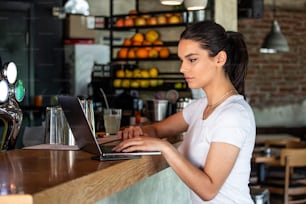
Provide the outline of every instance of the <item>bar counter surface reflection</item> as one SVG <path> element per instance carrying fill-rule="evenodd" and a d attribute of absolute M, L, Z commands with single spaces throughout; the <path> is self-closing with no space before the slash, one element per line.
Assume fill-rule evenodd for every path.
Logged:
<path fill-rule="evenodd" d="M 6 195 L 27 194 L 33 196 L 33 203 L 44 203 L 48 200 L 48 203 L 94 203 L 126 188 L 141 180 L 150 176 L 168 167 L 167 163 L 162 156 L 142 156 L 142 158 L 125 161 L 118 161 L 100 162 L 91 159 L 92 154 L 82 151 L 37 150 L 17 149 L 0 153 L 0 190 L 1 194 L 0 199 L 1 204 L 1 197 Z"/>

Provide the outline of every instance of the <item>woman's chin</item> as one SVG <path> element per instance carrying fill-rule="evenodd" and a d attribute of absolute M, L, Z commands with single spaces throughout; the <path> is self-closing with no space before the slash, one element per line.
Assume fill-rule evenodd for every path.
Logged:
<path fill-rule="evenodd" d="M 202 88 L 191 83 L 188 83 L 188 88 L 193 89 L 197 89 Z"/>

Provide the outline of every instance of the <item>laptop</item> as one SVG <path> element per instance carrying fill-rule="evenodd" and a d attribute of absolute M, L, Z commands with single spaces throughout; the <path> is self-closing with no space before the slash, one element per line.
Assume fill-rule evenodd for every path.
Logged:
<path fill-rule="evenodd" d="M 77 145 L 80 149 L 96 155 L 92 159 L 103 161 L 110 160 L 123 160 L 130 159 L 139 158 L 143 155 L 159 155 L 162 153 L 159 151 L 148 151 L 126 152 L 115 152 L 111 150 L 112 148 L 108 146 L 98 143 L 97 139 L 90 126 L 89 122 L 86 117 L 79 99 L 75 96 L 59 95 L 58 100 L 59 104 L 62 108 L 73 135 L 75 139 Z"/>

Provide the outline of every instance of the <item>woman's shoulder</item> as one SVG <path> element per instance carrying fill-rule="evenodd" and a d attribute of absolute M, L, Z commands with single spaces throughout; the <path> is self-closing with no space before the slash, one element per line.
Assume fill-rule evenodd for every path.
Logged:
<path fill-rule="evenodd" d="M 254 117 L 253 112 L 250 106 L 247 102 L 242 95 L 236 95 L 232 97 L 219 109 L 219 113 L 218 116 L 224 120 L 229 120 L 234 122 L 235 121 L 239 123 L 239 122 L 243 122 L 245 120 L 253 120 Z"/>
<path fill-rule="evenodd" d="M 249 110 L 250 108 L 249 104 L 248 103 L 244 98 L 242 95 L 236 94 L 238 95 L 234 95 L 227 100 L 224 104 L 224 109 L 236 111 L 240 111 Z"/>
<path fill-rule="evenodd" d="M 184 108 L 186 108 L 197 107 L 202 106 L 207 103 L 207 99 L 205 95 L 204 97 L 202 97 L 198 99 L 185 99 L 187 100 L 183 103 L 187 103 L 186 104 Z"/>
<path fill-rule="evenodd" d="M 207 101 L 206 96 L 205 98 L 201 98 L 193 100 L 183 109 L 183 115 L 186 121 L 192 120 L 190 119 L 192 118 L 196 118 L 201 116 L 203 112 L 205 104 L 207 103 Z"/>

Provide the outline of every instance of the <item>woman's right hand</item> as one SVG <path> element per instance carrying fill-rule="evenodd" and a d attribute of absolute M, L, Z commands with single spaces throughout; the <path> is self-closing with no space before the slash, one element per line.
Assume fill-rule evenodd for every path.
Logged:
<path fill-rule="evenodd" d="M 125 129 L 119 131 L 118 134 L 118 136 L 122 138 L 122 140 L 124 140 L 136 137 L 142 136 L 146 135 L 145 134 L 142 129 L 141 127 L 137 126 L 129 126 L 131 127 L 123 128 Z"/>

